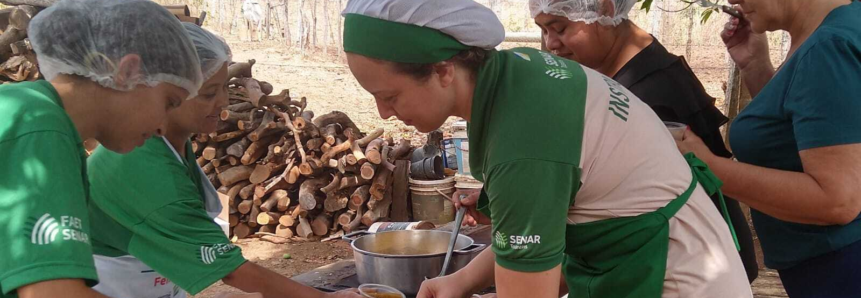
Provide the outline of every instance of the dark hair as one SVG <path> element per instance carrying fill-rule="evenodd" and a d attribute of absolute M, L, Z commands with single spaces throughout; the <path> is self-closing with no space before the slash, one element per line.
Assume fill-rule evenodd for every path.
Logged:
<path fill-rule="evenodd" d="M 472 78 L 474 79 L 478 72 L 478 71 L 483 65 L 492 50 L 487 50 L 477 47 L 473 47 L 462 51 L 448 60 L 465 68 L 469 71 Z M 393 62 L 395 69 L 400 73 L 412 76 L 414 78 L 420 81 L 427 81 L 433 72 L 433 67 L 435 63 L 403 63 Z"/>

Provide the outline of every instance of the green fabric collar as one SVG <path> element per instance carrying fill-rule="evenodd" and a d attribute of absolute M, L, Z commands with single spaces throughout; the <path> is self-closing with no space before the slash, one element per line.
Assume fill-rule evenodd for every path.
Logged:
<path fill-rule="evenodd" d="M 434 63 L 446 60 L 462 51 L 470 48 L 445 33 L 431 28 L 379 19 L 358 14 L 346 14 L 344 26 L 344 51 L 387 61 L 403 63 L 417 63 L 421 64 Z"/>

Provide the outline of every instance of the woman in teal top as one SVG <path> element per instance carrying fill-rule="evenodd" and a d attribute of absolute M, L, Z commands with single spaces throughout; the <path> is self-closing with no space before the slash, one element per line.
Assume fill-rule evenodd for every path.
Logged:
<path fill-rule="evenodd" d="M 301 284 L 246 260 L 238 247 L 232 244 L 214 219 L 222 209 L 215 190 L 196 162 L 190 144 L 191 134 L 215 132 L 217 126 L 218 116 L 228 102 L 227 86 L 230 49 L 224 41 L 210 32 L 195 25 L 183 23 L 197 51 L 205 81 L 197 96 L 169 114 L 164 136 L 151 138 L 141 147 L 128 154 L 122 155 L 99 147 L 88 160 L 92 198 L 90 207 L 96 268 L 103 280 L 95 289 L 111 297 L 138 298 L 185 297 L 185 291 L 194 295 L 220 280 L 226 284 L 248 292 L 259 292 L 268 298 L 283 297 L 306 298 L 328 297 L 337 298 L 360 298 L 354 291 L 345 291 L 327 294 Z"/>
<path fill-rule="evenodd" d="M 29 27 L 29 38 L 37 55 L 40 69 L 46 80 L 2 85 L 0 90 L 0 207 L 0 280 L 0 297 L 40 298 L 45 297 L 105 297 L 88 288 L 98 282 L 92 256 L 90 223 L 86 208 L 89 196 L 83 140 L 94 138 L 115 152 L 129 152 L 151 136 L 163 133 L 167 112 L 196 94 L 202 80 L 193 46 L 176 18 L 154 2 L 139 0 L 81 0 L 59 2 L 35 15 Z"/>
<path fill-rule="evenodd" d="M 754 225 L 761 241 L 766 265 L 778 270 L 789 297 L 858 297 L 861 293 L 861 177 L 861 82 L 861 2 L 845 0 L 744 0 L 739 2 L 744 19 L 732 19 L 722 35 L 731 55 L 741 69 L 747 86 L 755 97 L 732 124 L 730 131 L 730 144 L 739 162 L 711 155 L 699 139 L 689 131 L 680 146 L 681 152 L 696 152 L 724 182 L 723 191 L 751 207 Z M 787 30 L 793 39 L 786 62 L 776 72 L 771 64 L 764 31 Z"/>

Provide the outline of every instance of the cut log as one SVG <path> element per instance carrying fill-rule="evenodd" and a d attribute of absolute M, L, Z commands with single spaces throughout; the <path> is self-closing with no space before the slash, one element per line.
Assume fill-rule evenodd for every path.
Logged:
<path fill-rule="evenodd" d="M 276 230 L 276 225 L 263 225 L 258 222 L 259 226 L 259 230 L 254 234 L 261 235 L 260 239 L 265 241 L 274 243 L 279 244 L 287 243 L 287 240 L 279 237 L 273 237 L 267 234 L 274 234 Z"/>
<path fill-rule="evenodd" d="M 321 148 L 321 147 L 324 143 L 324 139 L 322 138 L 314 138 L 307 141 L 305 146 L 307 150 L 317 150 Z"/>
<path fill-rule="evenodd" d="M 362 217 L 362 223 L 368 226 L 380 220 L 389 216 L 390 207 L 392 200 L 393 190 L 389 187 L 384 195 L 384 199 L 376 204 L 375 206 L 366 212 Z"/>
<path fill-rule="evenodd" d="M 274 129 L 276 125 L 275 121 L 275 113 L 268 111 L 266 111 L 263 116 L 260 125 L 253 131 L 248 134 L 248 138 L 252 141 L 259 141 L 261 136 L 269 129 Z"/>
<path fill-rule="evenodd" d="M 300 237 L 304 238 L 308 238 L 314 234 L 310 224 L 306 218 L 304 217 L 299 217 L 299 223 L 296 229 L 297 235 Z"/>
<path fill-rule="evenodd" d="M 223 109 L 228 110 L 234 112 L 246 112 L 251 110 L 255 108 L 252 103 L 246 102 L 240 102 L 242 103 L 233 104 L 229 105 Z"/>
<path fill-rule="evenodd" d="M 212 140 L 210 140 L 207 144 L 203 151 L 202 157 L 207 160 L 211 160 L 215 158 L 217 153 L 217 143 Z"/>
<path fill-rule="evenodd" d="M 298 166 L 293 166 L 290 170 L 286 179 L 287 183 L 292 184 L 296 183 L 301 174 Z"/>
<path fill-rule="evenodd" d="M 245 77 L 249 78 L 252 77 L 252 68 L 256 61 L 257 60 L 251 59 L 246 62 L 239 62 L 232 64 L 228 66 L 228 80 L 238 77 Z M 2 0 L 5 1 L 22 1 L 20 0 Z M 44 0 L 47 1 L 51 0 Z"/>
<path fill-rule="evenodd" d="M 244 154 L 251 142 L 252 141 L 246 138 L 242 138 L 242 139 L 230 145 L 226 150 L 226 155 L 233 156 L 237 158 L 241 158 Z"/>
<path fill-rule="evenodd" d="M 392 192 L 391 219 L 396 222 L 405 222 L 410 221 L 411 205 L 408 199 L 409 189 L 408 190 L 409 178 L 409 161 L 405 160 L 398 160 L 392 177 Z"/>
<path fill-rule="evenodd" d="M 291 102 L 289 93 L 289 89 L 283 89 L 279 94 L 273 95 L 264 95 L 260 100 L 259 104 L 262 106 L 270 105 L 274 105 L 279 106 L 285 108 L 289 107 L 290 102 Z M 261 92 L 265 93 L 264 86 L 261 85 Z"/>
<path fill-rule="evenodd" d="M 238 225 L 239 223 L 239 215 L 235 214 L 230 214 L 228 217 L 229 227 L 234 227 Z"/>
<path fill-rule="evenodd" d="M 262 117 L 258 117 L 252 120 L 246 120 L 238 121 L 236 124 L 238 129 L 248 132 L 250 132 L 258 128 L 262 121 Z"/>
<path fill-rule="evenodd" d="M 229 164 L 233 166 L 236 166 L 241 164 L 240 159 L 241 161 L 241 157 L 228 156 L 227 159 Z"/>
<path fill-rule="evenodd" d="M 269 83 L 264 81 L 260 81 L 259 83 L 261 88 L 261 90 L 264 94 L 265 95 L 269 95 L 274 91 L 274 87 Z"/>
<path fill-rule="evenodd" d="M 320 151 L 325 154 L 326 153 L 330 150 L 331 150 L 332 145 L 331 145 L 327 143 L 323 143 L 320 147 Z"/>
<path fill-rule="evenodd" d="M 312 179 L 308 179 L 303 182 L 300 187 L 299 194 L 299 203 L 302 208 L 309 211 L 316 209 L 318 206 L 322 206 L 324 198 L 316 194 L 319 189 L 323 186 L 327 184 L 325 180 L 327 177 L 320 177 Z"/>
<path fill-rule="evenodd" d="M 252 196 L 254 188 L 257 185 L 253 184 L 250 184 L 245 186 L 241 189 L 239 193 L 239 197 L 244 200 L 251 199 L 251 194 Z"/>
<path fill-rule="evenodd" d="M 341 185 L 341 189 L 344 189 L 368 184 L 372 181 L 363 178 L 360 176 L 345 176 L 342 180 Z"/>
<path fill-rule="evenodd" d="M 384 128 L 377 128 L 368 134 L 364 137 L 358 140 L 357 139 L 357 144 L 361 147 L 366 147 L 372 141 L 382 136 L 384 132 Z"/>
<path fill-rule="evenodd" d="M 252 112 L 239 112 L 228 110 L 222 110 L 219 116 L 220 120 L 225 122 L 237 124 L 237 126 L 239 121 L 249 121 L 252 114 Z"/>
<path fill-rule="evenodd" d="M 252 204 L 251 211 L 250 210 L 248 221 L 249 227 L 255 228 L 256 227 L 260 225 L 257 221 L 258 216 L 260 212 L 259 206 L 255 205 Z"/>
<path fill-rule="evenodd" d="M 383 200 L 389 180 L 390 176 L 393 173 L 384 167 L 378 172 L 371 185 L 370 190 L 371 197 L 376 200 Z"/>
<path fill-rule="evenodd" d="M 234 123 L 227 122 L 223 121 L 218 121 L 217 124 L 216 128 L 215 135 L 229 132 L 238 130 L 238 126 Z"/>
<path fill-rule="evenodd" d="M 286 138 L 282 136 L 277 142 L 269 145 L 268 148 L 267 153 L 263 159 L 262 158 L 262 163 L 266 164 L 267 163 L 275 163 L 277 162 L 282 165 L 286 165 L 287 164 L 280 160 L 284 159 L 283 158 L 283 154 L 281 154 L 281 147 L 285 142 Z"/>
<path fill-rule="evenodd" d="M 336 137 L 340 134 L 342 129 L 340 125 L 340 124 L 335 123 L 333 124 L 327 125 L 327 126 L 323 128 L 323 135 L 327 144 L 334 145 L 336 140 Z"/>
<path fill-rule="evenodd" d="M 276 228 L 276 233 L 275 231 L 276 236 L 282 237 L 288 239 L 293 237 L 294 233 L 292 229 L 292 225 L 290 226 L 278 225 Z"/>
<path fill-rule="evenodd" d="M 333 157 L 339 153 L 343 152 L 351 148 L 352 144 L 355 140 L 353 134 L 348 130 L 344 132 L 349 135 L 348 140 L 342 143 L 332 147 L 330 150 L 323 154 L 321 160 L 326 162 Z"/>
<path fill-rule="evenodd" d="M 361 171 L 361 177 L 365 179 L 372 179 L 374 176 L 377 167 L 378 166 L 372 163 L 366 163 L 361 166 L 360 173 Z"/>
<path fill-rule="evenodd" d="M 298 130 L 304 130 L 306 127 L 307 122 L 304 118 L 300 117 L 294 117 L 292 121 L 293 126 Z"/>
<path fill-rule="evenodd" d="M 209 174 L 213 173 L 215 167 L 211 161 L 210 163 L 208 163 L 204 166 L 202 168 L 203 172 L 208 175 Z"/>
<path fill-rule="evenodd" d="M 353 129 L 353 131 L 357 133 L 361 131 L 349 117 L 345 113 L 338 111 L 334 111 L 314 118 L 313 124 L 318 127 L 325 127 L 331 124 L 336 123 L 340 124 L 342 128 L 346 129 L 349 128 Z M 360 137 L 356 136 L 358 138 Z"/>
<path fill-rule="evenodd" d="M 346 163 L 348 165 L 357 165 L 359 160 L 356 158 L 354 154 L 350 153 L 345 155 Z M 354 144 L 353 146 L 355 146 Z"/>
<path fill-rule="evenodd" d="M 253 168 L 249 166 L 238 166 L 230 168 L 222 173 L 218 174 L 218 178 L 222 186 L 223 185 L 232 185 L 240 181 L 245 180 L 249 178 L 253 170 Z"/>
<path fill-rule="evenodd" d="M 408 159 L 409 152 L 411 151 L 412 147 L 409 139 L 404 138 L 400 140 L 396 146 L 390 152 L 389 160 L 391 161 L 403 159 Z"/>
<path fill-rule="evenodd" d="M 275 203 L 265 209 L 269 211 L 273 209 L 273 206 L 277 211 L 283 212 L 287 210 L 291 202 L 287 190 L 274 190 L 269 199 Z M 263 204 L 266 205 L 266 203 Z"/>
<path fill-rule="evenodd" d="M 293 125 L 289 114 L 281 112 L 275 112 L 282 117 L 282 121 L 293 134 L 295 140 L 295 144 L 297 152 L 299 152 L 301 159 L 301 163 L 307 162 L 307 157 L 304 148 L 303 149 L 300 133 Z"/>
<path fill-rule="evenodd" d="M 384 145 L 385 139 L 375 139 L 368 144 L 365 150 L 365 155 L 370 163 L 376 164 L 380 164 L 382 160 L 381 153 L 381 149 Z"/>
<path fill-rule="evenodd" d="M 252 200 L 242 200 L 237 207 L 237 211 L 242 214 L 249 214 L 253 205 L 253 204 Z"/>
<path fill-rule="evenodd" d="M 370 186 L 366 185 L 359 187 L 352 193 L 348 206 L 349 210 L 359 210 L 359 207 L 363 205 L 368 201 L 369 197 L 369 192 Z"/>
<path fill-rule="evenodd" d="M 393 172 L 395 169 L 395 165 L 392 163 L 388 157 L 390 154 L 390 149 L 392 148 L 384 145 L 385 146 L 382 151 L 381 153 L 382 157 L 380 165 L 387 169 L 389 171 Z"/>
<path fill-rule="evenodd" d="M 234 236 L 238 238 L 238 239 L 242 239 L 246 238 L 251 235 L 252 232 L 250 227 L 249 227 L 247 223 L 243 223 L 241 222 L 234 227 L 233 232 Z"/>
<path fill-rule="evenodd" d="M 236 200 L 241 189 L 245 187 L 250 184 L 248 181 L 241 181 L 231 186 L 227 192 L 226 195 L 230 201 Z"/>
<path fill-rule="evenodd" d="M 292 210 L 290 212 L 292 218 L 296 220 L 298 220 L 299 217 L 307 217 L 308 213 L 308 211 L 302 208 L 300 207 L 302 206 L 294 206 Z"/>
<path fill-rule="evenodd" d="M 268 145 L 272 143 L 275 140 L 271 138 L 267 138 L 256 141 L 254 141 L 250 144 L 240 160 L 243 165 L 249 165 L 255 162 L 263 156 L 263 154 L 267 153 Z"/>
<path fill-rule="evenodd" d="M 279 189 L 283 189 L 288 187 L 291 185 L 283 177 L 279 176 L 275 176 L 266 181 L 255 188 L 254 193 L 255 196 L 261 197 L 265 196 L 274 191 Z"/>
<path fill-rule="evenodd" d="M 331 224 L 331 218 L 327 213 L 322 213 L 315 217 L 311 224 L 311 228 L 314 234 L 318 236 L 323 236 L 328 234 L 329 228 Z"/>
<path fill-rule="evenodd" d="M 260 212 L 257 217 L 257 223 L 261 225 L 271 225 L 278 224 L 279 220 L 282 215 L 280 213 L 272 212 Z"/>
<path fill-rule="evenodd" d="M 356 212 L 356 210 L 349 210 L 347 211 L 342 213 L 337 217 L 337 221 L 342 227 L 346 227 L 350 225 L 350 223 L 355 216 Z"/>
<path fill-rule="evenodd" d="M 322 192 L 328 194 L 332 193 L 335 191 L 340 189 L 340 185 L 342 177 L 340 173 L 333 174 L 333 178 L 329 184 L 319 190 Z"/>
<path fill-rule="evenodd" d="M 240 137 L 244 136 L 247 132 L 240 130 L 238 131 L 234 131 L 221 134 L 217 135 L 213 140 L 216 142 L 222 142 Z"/>
<path fill-rule="evenodd" d="M 327 212 L 336 212 L 342 210 L 347 207 L 348 203 L 350 199 L 348 195 L 344 193 L 340 192 L 328 193 L 327 197 L 324 202 L 324 210 Z"/>
<path fill-rule="evenodd" d="M 264 96 L 258 81 L 252 78 L 242 78 L 238 80 L 238 84 L 244 87 L 248 97 L 243 99 L 251 103 L 256 107 L 261 107 L 260 102 L 261 98 Z"/>
<path fill-rule="evenodd" d="M 287 165 L 284 163 L 279 163 L 269 162 L 271 163 L 257 164 L 249 179 L 250 182 L 256 184 L 261 183 L 267 180 L 271 177 L 277 172 L 285 169 Z"/>
<path fill-rule="evenodd" d="M 297 221 L 295 220 L 297 219 L 292 216 L 290 216 L 285 214 L 285 215 L 280 217 L 279 220 L 280 225 L 287 227 L 291 227 L 295 225 Z M 297 208 L 300 209 L 302 208 Z"/>
<path fill-rule="evenodd" d="M 362 222 L 364 207 L 365 206 L 359 206 L 359 209 L 356 211 L 355 216 L 348 226 L 343 226 L 344 231 L 348 233 L 355 231 L 359 228 Z"/>
<path fill-rule="evenodd" d="M 300 174 L 304 176 L 315 176 L 319 174 L 323 171 L 323 162 L 319 159 L 311 157 L 306 159 L 308 160 L 304 163 L 300 164 L 299 169 Z"/>

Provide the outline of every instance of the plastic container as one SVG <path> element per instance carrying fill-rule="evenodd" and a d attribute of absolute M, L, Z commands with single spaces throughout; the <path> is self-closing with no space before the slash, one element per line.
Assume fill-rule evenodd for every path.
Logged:
<path fill-rule="evenodd" d="M 412 197 L 413 217 L 414 221 L 428 221 L 438 226 L 443 225 L 454 220 L 455 212 L 452 202 L 446 196 L 451 197 L 455 191 L 455 181 L 453 176 L 442 180 L 418 180 L 410 179 L 410 188 Z"/>
<path fill-rule="evenodd" d="M 686 124 L 675 122 L 664 121 L 663 123 L 664 123 L 667 128 L 670 132 L 674 139 L 678 141 L 683 139 L 684 134 L 688 127 Z"/>
<path fill-rule="evenodd" d="M 466 121 L 457 121 L 452 125 L 454 146 L 457 163 L 458 174 L 465 175 L 470 175 L 469 160 L 469 144 L 467 130 L 467 125 Z"/>
<path fill-rule="evenodd" d="M 374 298 L 406 298 L 405 294 L 394 288 L 385 285 L 375 284 L 363 284 L 358 287 L 360 293 L 363 297 Z"/>

